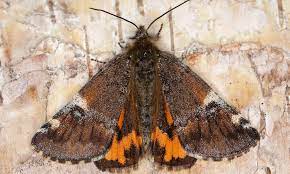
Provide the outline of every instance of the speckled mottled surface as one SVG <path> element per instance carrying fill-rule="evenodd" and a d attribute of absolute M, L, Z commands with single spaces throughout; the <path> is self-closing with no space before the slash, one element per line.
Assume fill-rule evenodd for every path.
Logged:
<path fill-rule="evenodd" d="M 52 162 L 33 151 L 30 142 L 34 133 L 41 125 L 70 100 L 73 96 L 103 64 L 89 59 L 106 62 L 112 58 L 114 54 L 120 53 L 119 41 L 128 41 L 128 37 L 133 35 L 135 28 L 110 16 L 89 10 L 89 7 L 101 8 L 121 15 L 139 24 L 149 25 L 150 21 L 169 8 L 182 1 L 124 0 L 101 1 L 85 0 L 40 0 L 36 1 L 30 0 L 17 1 L 13 0 L 1 0 L 0 5 L 0 169 L 0 174 L 19 173 L 100 173 L 92 163 L 75 165 Z M 152 26 L 151 33 L 157 33 L 160 24 L 164 23 L 161 39 L 156 43 L 160 49 L 170 51 L 180 57 L 184 57 L 184 63 L 188 65 L 215 89 L 225 100 L 239 108 L 244 116 L 261 132 L 262 138 L 259 144 L 248 153 L 239 158 L 229 161 L 225 160 L 221 162 L 199 161 L 191 169 L 172 171 L 158 169 L 152 165 L 152 159 L 143 159 L 137 168 L 130 171 L 134 173 L 162 173 L 231 174 L 235 173 L 246 174 L 287 174 L 290 170 L 290 123 L 289 112 L 290 90 L 289 74 L 290 56 L 290 1 L 284 0 L 263 1 L 259 0 L 248 1 L 244 0 L 192 0 L 190 3 L 174 11 L 171 16 L 166 16 Z"/>

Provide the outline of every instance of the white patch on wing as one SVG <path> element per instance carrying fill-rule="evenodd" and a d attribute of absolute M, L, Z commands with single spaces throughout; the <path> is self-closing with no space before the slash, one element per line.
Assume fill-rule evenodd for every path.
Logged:
<path fill-rule="evenodd" d="M 243 124 L 242 127 L 246 129 L 250 128 L 250 124 L 248 122 L 247 124 Z"/>
<path fill-rule="evenodd" d="M 78 92 L 73 98 L 72 103 L 80 107 L 85 110 L 88 110 L 88 107 L 86 106 L 88 106 L 86 101 Z"/>
<path fill-rule="evenodd" d="M 211 90 L 207 95 L 203 102 L 204 106 L 208 105 L 209 103 L 213 101 L 218 102 L 222 101 L 221 100 L 221 99 L 216 93 Z"/>
<path fill-rule="evenodd" d="M 237 125 L 239 125 L 240 124 L 240 120 L 243 118 L 244 119 L 241 115 L 242 114 L 237 114 L 239 115 L 233 115 L 231 118 L 232 122 Z M 250 128 L 250 123 L 245 123 L 241 124 L 242 126 L 244 128 Z"/>
<path fill-rule="evenodd" d="M 237 115 L 233 115 L 231 118 L 232 122 L 235 124 L 239 124 L 239 121 L 242 116 L 239 114 Z"/>
<path fill-rule="evenodd" d="M 58 128 L 60 124 L 60 121 L 56 119 L 52 119 L 48 122 L 51 124 L 51 129 L 53 129 L 53 130 Z"/>
<path fill-rule="evenodd" d="M 41 128 L 37 130 L 37 133 L 45 133 L 49 130 L 46 128 Z"/>

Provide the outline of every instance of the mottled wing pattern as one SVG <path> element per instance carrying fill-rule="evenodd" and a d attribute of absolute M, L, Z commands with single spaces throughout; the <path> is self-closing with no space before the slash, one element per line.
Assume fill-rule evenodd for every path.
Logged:
<path fill-rule="evenodd" d="M 37 151 L 42 151 L 44 156 L 48 156 L 52 159 L 59 160 L 60 162 L 67 161 L 77 162 L 81 160 L 89 161 L 93 159 L 94 161 L 105 157 L 107 150 L 115 139 L 114 139 L 118 125 L 119 117 L 123 117 L 124 113 L 124 108 L 127 102 L 129 77 L 129 59 L 124 55 L 120 55 L 114 59 L 102 70 L 93 77 L 79 92 L 73 99 L 73 100 L 58 112 L 53 118 L 53 119 L 43 125 L 39 131 L 35 134 L 32 140 L 32 144 Z"/>
<path fill-rule="evenodd" d="M 224 157 L 230 159 L 240 155 L 244 152 L 248 151 L 250 147 L 255 146 L 260 137 L 256 129 L 250 127 L 248 120 L 242 118 L 237 110 L 233 107 L 229 105 L 223 100 L 197 75 L 184 65 L 176 58 L 173 55 L 162 52 L 161 55 L 159 65 L 162 90 L 164 96 L 165 106 L 168 107 L 165 111 L 167 110 L 172 118 L 172 121 L 175 127 L 175 132 L 179 137 L 182 145 L 189 156 L 196 157 L 201 157 L 204 159 L 211 158 L 214 160 L 220 160 Z"/>
<path fill-rule="evenodd" d="M 154 161 L 162 165 L 173 166 L 177 166 L 190 167 L 195 164 L 196 160 L 194 157 L 189 156 L 181 143 L 180 138 L 176 129 L 177 129 L 170 111 L 168 103 L 163 93 L 159 74 L 159 70 L 156 65 L 155 70 L 154 89 L 152 122 L 152 134 L 151 136 L 152 154 L 154 157 Z"/>
<path fill-rule="evenodd" d="M 95 161 L 95 165 L 102 170 L 114 168 L 118 168 L 125 167 L 137 164 L 141 155 L 142 149 L 142 139 L 139 128 L 140 120 L 139 112 L 137 106 L 137 98 L 135 79 L 135 73 L 134 68 L 135 67 L 131 66 L 130 74 L 130 78 L 128 86 L 128 92 L 126 104 L 125 104 L 119 117 L 117 129 L 115 133 L 109 149 L 104 158 L 98 161 Z"/>

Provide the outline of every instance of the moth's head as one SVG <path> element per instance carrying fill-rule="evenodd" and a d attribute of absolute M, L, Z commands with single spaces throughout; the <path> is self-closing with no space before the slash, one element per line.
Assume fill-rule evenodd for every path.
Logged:
<path fill-rule="evenodd" d="M 141 27 L 140 25 L 136 31 L 135 36 L 134 36 L 130 39 L 136 39 L 136 40 L 148 38 L 149 36 L 147 32 L 147 31 L 143 25 L 141 25 Z"/>

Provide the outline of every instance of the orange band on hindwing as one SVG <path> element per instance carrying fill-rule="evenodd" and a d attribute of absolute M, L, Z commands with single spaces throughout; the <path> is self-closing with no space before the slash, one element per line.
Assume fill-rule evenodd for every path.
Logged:
<path fill-rule="evenodd" d="M 160 148 L 165 150 L 163 156 L 163 160 L 167 162 L 168 162 L 173 159 L 182 159 L 186 157 L 186 152 L 182 146 L 179 139 L 178 135 L 175 133 L 174 128 L 174 121 L 172 115 L 171 115 L 169 106 L 164 97 L 163 109 L 164 113 L 164 117 L 160 117 L 160 119 L 158 120 L 166 119 L 166 121 L 167 125 L 162 125 L 168 128 L 162 130 L 158 127 L 155 128 L 152 133 L 151 137 L 153 144 L 154 144 L 158 143 L 159 147 Z M 166 132 L 162 131 L 164 130 L 168 130 Z M 159 125 L 159 126 L 163 127 L 160 125 Z"/>
<path fill-rule="evenodd" d="M 105 156 L 105 159 L 108 160 L 118 161 L 120 164 L 124 165 L 126 161 L 125 152 L 125 151 L 129 151 L 131 147 L 135 146 L 138 150 L 139 149 L 141 148 L 142 140 L 141 136 L 137 136 L 137 134 L 135 130 L 134 130 L 126 136 L 122 137 L 122 138 L 119 142 L 117 139 L 117 135 L 115 134 L 113 138 L 113 140 L 111 146 Z"/>
<path fill-rule="evenodd" d="M 161 148 L 165 148 L 164 159 L 167 162 L 171 160 L 173 159 L 171 158 L 178 159 L 178 158 L 182 159 L 186 157 L 186 152 L 182 146 L 178 137 L 175 133 L 173 136 L 173 138 L 169 138 L 168 134 L 161 131 L 157 126 L 155 130 L 152 134 L 152 138 L 153 144 L 158 143 L 158 144 Z"/>
<path fill-rule="evenodd" d="M 196 161 L 196 159 L 192 157 L 188 156 L 186 151 L 182 145 L 174 126 L 174 120 L 171 114 L 169 105 L 166 102 L 164 97 L 163 104 L 163 113 L 161 112 L 162 116 L 161 114 L 156 120 L 156 124 L 159 125 L 155 127 L 152 131 L 151 138 L 153 147 L 152 150 L 154 157 L 154 161 L 162 165 L 164 164 L 170 166 L 180 166 L 180 165 L 189 167 L 193 165 Z"/>
<path fill-rule="evenodd" d="M 108 160 L 114 161 L 118 161 L 119 164 L 124 165 L 126 164 L 126 159 L 127 161 L 125 154 L 126 151 L 130 151 L 131 148 L 135 147 L 139 152 L 141 149 L 142 141 L 142 137 L 136 134 L 138 133 L 133 129 L 130 133 L 124 136 L 123 135 L 119 141 L 118 138 L 118 133 L 115 133 L 113 138 L 112 143 L 108 151 L 105 156 L 105 159 Z M 123 125 L 124 117 L 124 111 L 122 110 L 119 117 L 118 124 L 118 128 L 121 129 Z"/>

